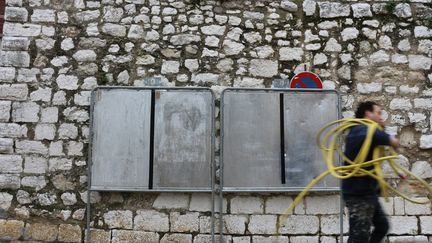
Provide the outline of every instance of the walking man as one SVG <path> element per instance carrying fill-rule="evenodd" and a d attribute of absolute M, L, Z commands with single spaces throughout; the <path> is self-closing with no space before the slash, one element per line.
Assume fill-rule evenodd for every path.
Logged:
<path fill-rule="evenodd" d="M 364 176 L 358 177 L 354 176 L 342 181 L 342 195 L 349 214 L 349 236 L 348 243 L 380 243 L 385 237 L 389 229 L 389 223 L 384 211 L 379 201 L 379 186 L 377 181 L 371 176 Z M 368 128 L 366 125 L 358 125 L 351 128 L 346 139 L 345 156 L 352 161 L 355 160 L 366 137 Z M 359 103 L 355 114 L 356 118 L 367 119 L 374 121 L 384 128 L 384 123 L 381 108 L 377 103 L 370 101 Z M 372 143 L 365 161 L 372 160 L 374 148 L 381 145 L 391 146 L 396 149 L 399 145 L 399 140 L 383 131 L 377 129 L 374 134 Z M 363 168 L 367 170 L 372 170 L 373 166 Z M 345 161 L 345 165 L 350 164 Z"/>

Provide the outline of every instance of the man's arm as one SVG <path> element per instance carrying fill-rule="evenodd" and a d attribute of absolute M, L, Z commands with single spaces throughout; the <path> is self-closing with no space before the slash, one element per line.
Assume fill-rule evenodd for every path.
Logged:
<path fill-rule="evenodd" d="M 400 145 L 399 139 L 395 138 L 397 137 L 391 136 L 390 137 L 390 146 L 391 146 L 395 149 L 397 149 Z"/>
<path fill-rule="evenodd" d="M 377 130 L 376 130 L 374 135 L 373 138 L 373 142 L 378 145 L 384 145 L 391 146 L 395 149 L 396 149 L 400 146 L 399 139 L 398 139 L 394 136 L 392 136 L 383 131 Z"/>
<path fill-rule="evenodd" d="M 399 148 L 400 144 L 399 139 L 398 139 L 394 136 L 390 135 L 385 132 L 381 131 L 378 130 L 377 132 L 382 134 L 378 134 L 379 138 L 380 137 L 382 144 L 379 145 L 386 145 L 391 146 L 395 149 Z M 383 130 L 385 127 L 385 125 L 383 121 L 382 120 L 379 124 L 382 128 Z M 388 136 L 389 140 L 387 145 L 386 143 L 386 140 L 388 140 L 384 137 Z M 374 135 L 374 139 L 376 139 L 375 137 Z"/>

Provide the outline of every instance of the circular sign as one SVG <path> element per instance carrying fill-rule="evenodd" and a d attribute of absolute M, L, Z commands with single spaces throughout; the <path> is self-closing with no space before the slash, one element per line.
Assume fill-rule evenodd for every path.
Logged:
<path fill-rule="evenodd" d="M 313 88 L 322 89 L 323 87 L 321 79 L 315 74 L 311 72 L 301 72 L 297 74 L 291 79 L 290 86 L 290 88 Z"/>

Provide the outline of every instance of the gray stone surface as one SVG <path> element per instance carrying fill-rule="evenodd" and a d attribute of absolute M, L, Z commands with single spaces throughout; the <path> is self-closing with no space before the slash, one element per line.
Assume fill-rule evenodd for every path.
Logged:
<path fill-rule="evenodd" d="M 139 210 L 141 211 L 137 211 L 137 214 L 134 219 L 134 229 L 137 230 L 151 231 L 162 232 L 168 232 L 169 230 L 169 218 L 167 214 L 162 213 L 152 210 Z"/>
<path fill-rule="evenodd" d="M 132 211 L 126 210 L 115 210 L 105 213 L 103 216 L 104 221 L 106 225 L 110 228 L 132 229 L 133 222 L 133 218 Z"/>
<path fill-rule="evenodd" d="M 320 12 L 320 17 L 323 18 L 345 17 L 350 15 L 350 5 L 337 2 L 319 2 L 318 4 Z"/>
<path fill-rule="evenodd" d="M 294 48 L 284 47 L 279 50 L 279 60 L 284 61 L 301 61 L 303 57 L 304 52 L 303 51 L 301 48 Z"/>
<path fill-rule="evenodd" d="M 249 71 L 253 76 L 266 77 L 272 77 L 278 74 L 278 62 L 276 61 L 267 60 L 263 59 L 252 59 L 250 63 Z"/>

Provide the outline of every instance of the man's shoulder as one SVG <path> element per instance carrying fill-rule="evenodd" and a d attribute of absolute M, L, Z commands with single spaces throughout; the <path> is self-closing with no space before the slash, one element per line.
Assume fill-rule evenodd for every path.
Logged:
<path fill-rule="evenodd" d="M 354 126 L 350 129 L 349 134 L 354 135 L 365 134 L 368 128 L 367 126 L 363 124 L 359 124 L 359 125 Z"/>

